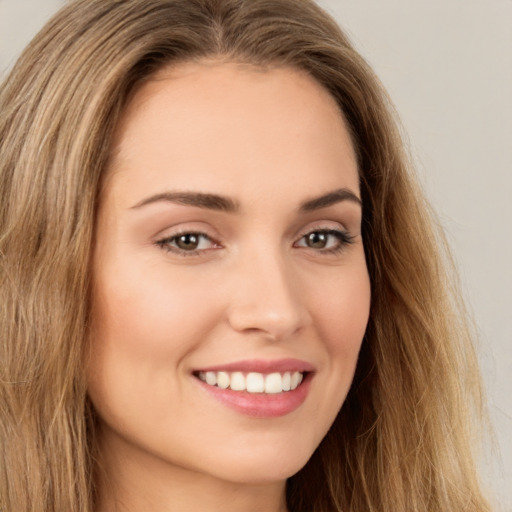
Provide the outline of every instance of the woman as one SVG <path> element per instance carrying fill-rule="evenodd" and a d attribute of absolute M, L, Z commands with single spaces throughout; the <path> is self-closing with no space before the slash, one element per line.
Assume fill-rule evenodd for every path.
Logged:
<path fill-rule="evenodd" d="M 1 506 L 7 511 L 220 510 L 356 511 L 367 510 L 420 511 L 489 510 L 479 488 L 471 449 L 473 416 L 481 407 L 475 358 L 456 297 L 447 282 L 441 254 L 426 204 L 414 184 L 385 95 L 375 77 L 332 20 L 308 0 L 78 0 L 67 5 L 31 43 L 4 84 L 0 93 L 2 308 Z"/>

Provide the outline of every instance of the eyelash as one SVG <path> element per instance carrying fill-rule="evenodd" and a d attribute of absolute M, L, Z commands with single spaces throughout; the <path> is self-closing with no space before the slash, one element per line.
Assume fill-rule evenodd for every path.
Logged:
<path fill-rule="evenodd" d="M 183 257 L 196 256 L 209 249 L 196 249 L 188 251 L 175 247 L 169 244 L 177 241 L 180 237 L 187 236 L 194 236 L 204 240 L 204 239 L 209 240 L 212 244 L 217 245 L 215 241 L 211 237 L 204 233 L 193 231 L 183 231 L 175 234 L 169 237 L 164 238 L 156 241 L 156 245 L 168 252 L 176 254 Z"/>
<path fill-rule="evenodd" d="M 295 248 L 300 241 L 307 239 L 306 236 L 315 235 L 325 235 L 335 237 L 338 242 L 335 247 L 324 249 L 321 248 L 317 250 L 313 248 L 304 245 L 298 246 L 311 249 L 322 254 L 337 254 L 343 251 L 346 247 L 354 242 L 354 237 L 346 231 L 331 229 L 313 229 L 301 235 L 298 242 L 293 243 Z M 170 244 L 175 243 L 180 237 L 187 236 L 195 237 L 208 240 L 214 245 L 219 245 L 211 237 L 204 233 L 192 231 L 183 231 L 157 241 L 154 243 L 159 247 L 164 250 L 184 257 L 197 256 L 210 249 L 195 249 L 188 251 Z"/>
<path fill-rule="evenodd" d="M 318 235 L 325 235 L 334 237 L 337 239 L 337 243 L 334 247 L 326 249 L 318 249 L 317 252 L 321 252 L 323 254 L 337 254 L 341 252 L 349 245 L 354 243 L 354 237 L 346 231 L 333 229 L 320 229 L 311 230 L 301 236 L 299 240 L 300 241 L 304 240 L 307 237 L 315 234 Z M 308 247 L 314 250 L 316 249 Z M 293 245 L 295 246 L 298 242 Z M 304 247 L 308 248 L 307 246 Z"/>

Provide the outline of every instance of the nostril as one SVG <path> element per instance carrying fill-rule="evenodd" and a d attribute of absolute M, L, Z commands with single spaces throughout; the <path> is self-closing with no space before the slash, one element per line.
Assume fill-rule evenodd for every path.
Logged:
<path fill-rule="evenodd" d="M 259 304 L 245 307 L 238 305 L 230 311 L 229 318 L 229 324 L 236 332 L 244 332 L 248 334 L 256 334 L 273 341 L 277 341 L 291 336 L 307 324 L 307 316 L 306 312 L 301 310 L 300 306 L 290 304 L 280 310 L 269 303 L 272 301 L 263 299 Z"/>

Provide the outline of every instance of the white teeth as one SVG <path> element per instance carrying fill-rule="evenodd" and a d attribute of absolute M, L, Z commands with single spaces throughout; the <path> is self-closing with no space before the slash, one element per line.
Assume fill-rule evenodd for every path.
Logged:
<path fill-rule="evenodd" d="M 225 372 L 218 372 L 217 375 L 217 386 L 222 389 L 227 389 L 230 385 L 230 376 Z"/>
<path fill-rule="evenodd" d="M 197 376 L 204 382 L 212 386 L 216 386 L 222 389 L 229 388 L 234 391 L 246 391 L 250 393 L 256 393 L 275 394 L 293 390 L 297 388 L 303 380 L 303 373 L 297 371 L 292 372 L 264 374 L 255 372 L 251 372 L 245 375 L 241 372 L 210 372 L 199 372 Z"/>
<path fill-rule="evenodd" d="M 298 372 L 294 372 L 291 376 L 291 381 L 290 385 L 291 389 L 295 389 L 300 383 L 302 379 L 302 374 L 301 374 Z"/>
<path fill-rule="evenodd" d="M 264 378 L 262 374 L 252 372 L 247 375 L 246 384 L 246 390 L 250 393 L 262 393 L 264 390 Z"/>
<path fill-rule="evenodd" d="M 237 391 L 242 391 L 246 389 L 246 382 L 243 373 L 239 372 L 236 372 L 231 375 L 230 386 L 231 389 Z"/>
<path fill-rule="evenodd" d="M 277 373 L 273 373 L 266 376 L 265 381 L 265 393 L 276 394 L 274 393 L 279 393 L 283 391 L 282 384 L 282 379 L 281 374 Z"/>
<path fill-rule="evenodd" d="M 206 374 L 205 379 L 201 379 L 204 380 L 208 383 L 208 384 L 213 386 L 217 384 L 217 377 L 215 373 L 213 372 L 206 372 Z"/>
<path fill-rule="evenodd" d="M 290 372 L 287 372 L 283 375 L 282 380 L 282 387 L 283 391 L 289 391 L 291 388 L 291 376 Z"/>

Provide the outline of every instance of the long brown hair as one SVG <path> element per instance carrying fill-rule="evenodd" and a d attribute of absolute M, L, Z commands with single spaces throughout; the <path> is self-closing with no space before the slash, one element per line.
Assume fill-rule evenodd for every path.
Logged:
<path fill-rule="evenodd" d="M 334 96 L 344 113 L 357 152 L 363 201 L 363 235 L 372 288 L 371 315 L 352 388 L 333 426 L 306 466 L 287 482 L 287 503 L 291 512 L 370 511 L 407 512 L 488 511 L 488 506 L 481 495 L 471 450 L 473 426 L 481 411 L 478 368 L 456 290 L 449 283 L 437 228 L 413 178 L 388 100 L 375 76 L 333 20 L 310 0 L 77 0 L 67 5 L 52 19 L 27 48 L 0 90 L 0 339 L 0 509 L 6 512 L 91 512 L 94 508 L 94 414 L 88 402 L 82 367 L 90 317 L 90 261 L 97 201 L 116 123 L 131 91 L 158 69 L 180 61 L 215 57 L 260 65 L 292 66 L 308 72 Z"/>

